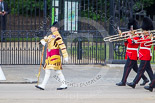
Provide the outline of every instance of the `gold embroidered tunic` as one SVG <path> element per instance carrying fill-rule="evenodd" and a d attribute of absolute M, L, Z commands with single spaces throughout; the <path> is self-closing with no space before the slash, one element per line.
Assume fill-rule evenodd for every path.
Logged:
<path fill-rule="evenodd" d="M 49 35 L 49 36 L 43 39 L 41 39 L 47 43 L 47 52 L 46 57 L 45 64 L 43 69 L 48 69 L 61 70 L 62 68 L 61 60 L 59 51 L 60 49 L 64 58 L 68 58 L 68 55 L 65 44 L 64 43 L 61 36 L 58 31 L 54 32 L 53 31 L 53 35 Z"/>

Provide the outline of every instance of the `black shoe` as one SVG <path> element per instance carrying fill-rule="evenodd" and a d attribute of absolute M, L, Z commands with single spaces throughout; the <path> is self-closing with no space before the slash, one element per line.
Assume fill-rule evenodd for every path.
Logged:
<path fill-rule="evenodd" d="M 63 88 L 57 88 L 57 90 L 60 90 L 67 89 L 67 87 Z"/>
<path fill-rule="evenodd" d="M 145 86 L 144 89 L 149 90 L 151 93 L 153 90 L 153 88 L 149 86 Z"/>
<path fill-rule="evenodd" d="M 132 82 L 133 83 L 128 83 L 126 84 L 134 89 L 136 85 L 136 84 Z"/>
<path fill-rule="evenodd" d="M 144 86 L 145 84 L 149 82 L 149 80 L 144 80 L 143 83 L 140 84 L 140 86 Z"/>
<path fill-rule="evenodd" d="M 121 83 L 116 83 L 117 86 L 126 86 L 126 83 L 120 82 Z"/>
<path fill-rule="evenodd" d="M 44 88 L 40 87 L 37 85 L 35 87 L 41 90 L 44 90 Z"/>

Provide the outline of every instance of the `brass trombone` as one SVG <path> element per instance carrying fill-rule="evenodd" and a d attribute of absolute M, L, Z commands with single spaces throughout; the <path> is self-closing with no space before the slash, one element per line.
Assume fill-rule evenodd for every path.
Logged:
<path fill-rule="evenodd" d="M 150 31 L 144 31 L 149 33 L 147 34 L 152 34 L 150 33 L 155 34 L 155 30 L 148 30 Z M 143 31 L 137 31 L 139 32 L 135 32 L 135 34 L 143 34 L 145 32 Z"/>
<path fill-rule="evenodd" d="M 155 30 L 151 30 L 148 32 L 155 34 Z"/>
<path fill-rule="evenodd" d="M 119 34 L 111 36 L 105 37 L 104 40 L 106 42 L 110 42 L 115 41 L 124 40 L 123 37 L 126 38 L 124 37 L 128 37 L 128 33 L 134 32 L 133 33 L 137 32 L 138 34 L 138 31 L 142 31 L 142 29 L 131 30 L 129 31 L 121 32 L 118 28 Z M 122 39 L 118 39 L 121 38 L 122 37 Z M 119 40 L 114 40 L 117 39 Z"/>
<path fill-rule="evenodd" d="M 122 36 L 122 35 L 119 37 L 111 38 L 110 37 L 109 42 L 122 41 L 128 39 L 129 36 L 132 40 L 134 37 L 138 37 L 142 34 L 140 33 L 134 33 L 138 30 L 131 30 L 133 31 L 123 32 L 125 34 L 126 32 L 126 35 Z M 130 34 L 129 35 L 129 33 L 130 33 Z M 137 34 L 137 35 L 136 36 L 136 34 Z M 140 34 L 140 35 L 139 36 L 139 34 Z"/>
<path fill-rule="evenodd" d="M 131 37 L 129 38 L 133 39 L 135 37 L 139 37 L 144 36 L 144 34 L 144 32 L 140 31 L 136 31 L 138 32 L 132 32 L 134 33 L 133 36 L 131 32 L 131 34 L 128 34 L 123 36 L 112 38 L 109 39 L 109 42 L 113 42 L 126 40 L 130 35 Z M 155 36 L 155 30 L 151 30 L 153 31 L 147 31 L 150 33 L 146 34 L 145 35 L 149 35 L 152 34 L 151 39 L 153 36 L 154 35 Z M 136 42 L 139 43 L 143 43 L 141 42 Z M 154 39 L 154 41 L 155 41 L 155 40 Z M 154 44 L 153 43 L 153 45 L 154 45 Z M 154 38 L 155 38 L 155 37 L 154 37 Z"/>
<path fill-rule="evenodd" d="M 119 34 L 111 36 L 109 36 L 104 38 L 104 41 L 107 42 L 108 42 L 110 38 L 117 37 L 119 37 Z"/>
<path fill-rule="evenodd" d="M 124 38 L 128 36 L 128 32 L 129 33 L 132 31 L 127 31 L 125 32 L 120 32 L 119 34 L 111 36 L 105 37 L 104 40 L 105 42 L 109 42 L 113 40 L 114 39 Z"/>
<path fill-rule="evenodd" d="M 127 35 L 121 36 L 113 38 L 111 38 L 110 37 L 109 42 L 122 41 L 127 39 L 130 35 L 129 34 Z"/>
<path fill-rule="evenodd" d="M 127 35 L 125 39 L 125 37 L 123 38 L 120 37 L 120 39 L 110 39 L 109 42 L 111 42 L 122 41 L 127 40 L 130 35 L 128 35 L 128 37 Z M 133 35 L 129 38 L 133 39 L 135 37 L 140 37 L 142 35 Z M 136 42 L 139 43 L 141 42 Z"/>
<path fill-rule="evenodd" d="M 112 38 L 117 38 L 121 35 L 124 35 L 126 33 L 122 34 L 122 33 L 119 28 L 119 26 L 117 29 L 119 33 L 120 34 L 109 36 L 104 38 L 104 41 L 107 42 Z"/>
<path fill-rule="evenodd" d="M 146 46 L 150 46 L 155 45 L 155 39 L 154 41 L 155 36 L 153 36 L 152 38 L 151 36 L 151 41 L 148 41 L 143 44 Z"/>

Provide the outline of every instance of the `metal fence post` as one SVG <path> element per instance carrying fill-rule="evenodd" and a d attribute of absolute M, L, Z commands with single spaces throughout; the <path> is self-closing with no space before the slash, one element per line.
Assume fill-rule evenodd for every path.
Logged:
<path fill-rule="evenodd" d="M 44 36 L 46 33 L 46 23 L 47 11 L 47 0 L 44 0 L 44 14 L 43 12 L 44 16 Z"/>
<path fill-rule="evenodd" d="M 80 37 L 78 37 L 78 43 L 77 54 L 77 58 L 78 60 L 82 60 L 82 38 Z M 79 0 L 78 4 L 79 2 L 79 12 L 78 10 L 79 14 L 78 14 L 81 18 L 81 7 L 82 3 L 81 5 L 82 0 Z M 78 27 L 80 31 L 81 29 L 81 22 L 79 22 L 79 27 Z M 89 3 L 89 0 L 88 1 Z M 80 20 L 79 19 L 79 21 L 80 21 Z"/>
<path fill-rule="evenodd" d="M 47 11 L 47 0 L 44 0 L 44 7 L 43 11 L 44 17 L 44 29 L 42 30 L 44 30 L 43 34 L 45 37 L 46 33 L 46 23 Z M 43 62 L 43 66 L 45 64 L 46 54 L 47 47 L 46 45 L 44 49 L 45 53 L 44 51 Z"/>
<path fill-rule="evenodd" d="M 110 21 L 109 30 L 109 35 L 114 35 L 114 27 L 113 29 L 114 21 L 113 23 L 114 17 L 114 1 L 116 0 L 110 0 L 110 19 L 111 17 Z M 114 58 L 113 44 L 111 43 L 109 43 L 109 58 L 108 63 L 112 63 L 112 62 Z"/>

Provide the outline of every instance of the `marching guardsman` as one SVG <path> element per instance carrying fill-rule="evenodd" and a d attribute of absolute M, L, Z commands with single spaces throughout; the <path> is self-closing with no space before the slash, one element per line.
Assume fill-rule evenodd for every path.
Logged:
<path fill-rule="evenodd" d="M 155 89 L 155 73 L 153 76 L 153 79 L 149 85 L 150 86 L 147 86 L 143 87 L 147 90 L 151 91 L 152 93 L 153 89 L 154 87 Z"/>
<path fill-rule="evenodd" d="M 131 36 L 125 41 L 125 46 L 127 47 L 125 59 L 127 59 L 126 63 L 125 63 L 123 76 L 121 82 L 116 84 L 118 86 L 125 86 L 126 84 L 127 79 L 130 72 L 132 68 L 133 68 L 133 69 L 137 74 L 138 68 L 137 63 L 138 55 L 138 51 L 139 43 L 135 43 L 134 40 L 139 40 L 139 37 L 133 37 L 132 38 L 132 34 L 134 36 L 134 34 L 130 33 Z M 137 21 L 134 19 L 130 19 L 128 25 L 128 30 L 131 26 L 132 28 L 133 29 L 137 29 L 139 28 L 138 25 Z M 147 76 L 142 75 L 143 80 L 144 80 L 142 84 L 140 85 L 144 85 L 148 82 L 150 81 L 145 77 Z"/>
<path fill-rule="evenodd" d="M 63 56 L 65 61 L 68 62 L 68 54 L 66 48 L 66 47 L 58 30 L 59 26 L 57 22 L 54 22 L 52 28 L 51 26 L 51 30 L 52 34 L 47 37 L 46 35 L 41 41 L 40 41 L 43 46 L 47 45 L 47 52 L 46 57 L 45 64 L 43 68 L 45 70 L 45 74 L 44 79 L 42 83 L 42 84 L 34 86 L 39 89 L 44 90 L 50 76 L 51 70 L 55 70 L 56 73 L 60 80 L 62 85 L 60 86 L 61 87 L 56 89 L 58 90 L 67 89 L 66 81 L 65 80 L 64 76 L 62 72 L 62 67 L 60 54 L 59 50 L 61 50 Z"/>
<path fill-rule="evenodd" d="M 135 88 L 136 84 L 138 84 L 138 83 L 140 80 L 145 71 L 147 72 L 151 81 L 153 80 L 153 72 L 151 66 L 150 61 L 152 57 L 151 49 L 151 45 L 145 45 L 146 42 L 151 41 L 151 36 L 149 32 L 147 31 L 149 30 L 153 30 L 153 24 L 150 18 L 146 17 L 144 17 L 142 27 L 143 31 L 143 35 L 145 35 L 139 40 L 137 41 L 141 43 L 140 46 L 139 55 L 139 59 L 141 60 L 139 68 L 136 76 L 132 83 L 128 83 L 127 85 L 133 88 Z"/>

